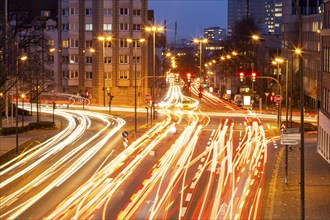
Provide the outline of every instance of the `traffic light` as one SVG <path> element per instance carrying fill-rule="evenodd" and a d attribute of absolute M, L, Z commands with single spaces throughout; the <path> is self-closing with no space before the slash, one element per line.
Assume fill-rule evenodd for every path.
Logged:
<path fill-rule="evenodd" d="M 239 77 L 241 82 L 243 82 L 245 77 L 245 73 L 243 72 L 239 72 Z"/>
<path fill-rule="evenodd" d="M 274 96 L 272 94 L 270 97 L 270 101 L 273 102 L 274 100 Z"/>
<path fill-rule="evenodd" d="M 254 72 L 251 73 L 251 78 L 252 82 L 255 82 L 256 80 L 257 74 Z"/>
<path fill-rule="evenodd" d="M 179 82 L 179 75 L 178 72 L 175 76 L 175 82 Z"/>
<path fill-rule="evenodd" d="M 187 73 L 187 81 L 190 82 L 191 82 L 191 74 L 189 73 Z"/>

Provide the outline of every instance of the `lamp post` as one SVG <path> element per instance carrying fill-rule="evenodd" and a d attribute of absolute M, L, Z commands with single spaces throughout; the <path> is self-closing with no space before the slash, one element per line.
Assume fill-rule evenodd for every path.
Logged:
<path fill-rule="evenodd" d="M 289 67 L 288 58 L 279 58 L 281 59 L 277 59 L 277 62 L 282 60 L 282 64 L 285 59 L 286 63 L 286 97 L 285 96 L 286 102 L 286 121 L 288 121 L 288 117 L 289 105 L 287 104 L 290 104 L 290 127 L 292 127 L 292 86 L 293 88 L 292 81 L 292 73 L 290 79 L 289 78 L 289 73 L 288 71 Z M 302 52 L 301 49 L 297 48 L 296 48 L 292 50 L 293 54 L 302 57 L 300 56 Z M 269 39 L 269 40 L 277 42 L 281 44 L 284 48 L 289 49 L 290 49 L 288 45 L 285 44 L 280 41 L 272 39 Z M 252 39 L 256 41 L 264 40 L 266 40 L 257 35 L 252 35 Z M 287 92 L 289 89 L 289 80 L 291 81 L 290 88 L 290 98 L 288 93 Z M 288 127 L 288 124 L 285 125 Z"/>
<path fill-rule="evenodd" d="M 18 89 L 19 73 L 18 69 L 19 63 L 19 61 L 25 61 L 27 58 L 27 56 L 23 56 L 17 59 L 16 60 L 16 81 L 15 85 L 16 93 L 16 105 L 15 103 L 16 107 L 15 109 L 16 125 L 16 153 L 17 155 L 19 151 L 18 146 L 19 148 L 18 139 Z"/>
<path fill-rule="evenodd" d="M 156 56 L 156 32 L 161 32 L 165 29 L 164 28 L 163 26 L 158 26 L 152 25 L 154 26 L 147 27 L 144 29 L 148 32 L 152 32 L 153 44 L 153 61 L 152 60 L 153 66 L 153 83 L 155 83 L 156 79 L 156 62 L 155 64 Z M 155 99 L 155 94 L 152 94 L 152 98 Z M 152 93 L 154 93 L 153 91 Z"/>
<path fill-rule="evenodd" d="M 143 39 L 128 39 L 126 40 L 130 43 L 133 43 L 134 49 L 134 58 L 135 56 L 134 63 L 134 114 L 135 130 L 135 134 L 137 134 L 137 49 L 138 43 L 142 43 L 145 42 L 145 39 L 141 38 Z"/>
<path fill-rule="evenodd" d="M 204 38 L 205 39 L 198 39 L 196 38 L 192 41 L 196 44 L 199 44 L 199 53 L 200 57 L 199 62 L 200 69 L 199 73 L 199 77 L 203 76 L 202 75 L 202 44 L 206 44 L 208 41 L 208 40 Z"/>
<path fill-rule="evenodd" d="M 102 87 L 103 93 L 103 103 L 105 108 L 106 100 L 105 102 L 106 98 L 106 94 L 105 89 L 106 91 L 105 86 L 106 88 L 105 81 L 105 59 L 104 61 L 105 57 L 105 42 L 108 42 L 112 40 L 112 37 L 108 36 L 98 36 L 97 39 L 102 42 L 102 52 L 103 68 L 103 89 Z M 91 51 L 92 53 L 92 50 Z"/>
<path fill-rule="evenodd" d="M 25 97 L 25 93 L 23 93 L 21 94 L 22 102 L 22 127 L 24 127 L 24 105 Z"/>

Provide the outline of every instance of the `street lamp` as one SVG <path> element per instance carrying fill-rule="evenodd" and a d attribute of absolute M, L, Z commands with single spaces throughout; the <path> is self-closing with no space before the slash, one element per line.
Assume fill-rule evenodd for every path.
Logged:
<path fill-rule="evenodd" d="M 203 76 L 202 75 L 202 44 L 206 44 L 208 41 L 208 39 L 199 39 L 196 38 L 192 41 L 196 44 L 199 44 L 200 61 L 199 59 L 200 63 L 200 64 L 199 67 L 200 65 L 199 77 Z"/>
<path fill-rule="evenodd" d="M 134 49 L 134 58 L 135 56 L 134 63 L 134 97 L 134 112 L 135 130 L 135 134 L 137 134 L 137 49 L 138 43 L 142 43 L 145 42 L 145 39 L 141 38 L 143 39 L 127 39 L 127 42 L 132 43 L 133 43 Z"/>
<path fill-rule="evenodd" d="M 277 65 L 277 81 L 280 82 L 281 82 L 280 78 L 279 65 L 283 63 L 284 61 L 284 59 L 277 57 L 276 57 L 274 61 L 271 62 L 275 65 Z M 281 125 L 281 113 L 282 113 L 281 111 L 282 107 L 281 102 L 279 102 L 278 111 L 278 127 L 282 126 Z M 288 84 L 286 81 L 286 90 L 287 88 L 287 84 Z M 280 90 L 280 95 L 282 96 L 281 92 Z M 287 117 L 286 115 L 286 119 L 287 121 Z M 287 100 L 287 95 L 286 97 Z M 286 93 L 287 94 L 287 90 Z M 286 123 L 287 125 L 287 122 Z"/>
<path fill-rule="evenodd" d="M 155 64 L 156 56 L 156 51 L 155 53 L 156 47 L 156 32 L 161 32 L 165 29 L 164 28 L 163 26 L 158 26 L 152 25 L 154 26 L 147 27 L 144 29 L 148 32 L 152 32 L 153 40 L 153 62 L 152 60 L 153 66 L 153 84 L 155 83 L 156 79 L 156 62 Z M 152 94 L 153 99 L 155 95 L 156 94 Z"/>
<path fill-rule="evenodd" d="M 17 155 L 19 151 L 18 148 L 19 147 L 18 140 L 18 89 L 19 73 L 18 69 L 19 63 L 19 61 L 25 61 L 27 58 L 28 57 L 24 55 L 22 56 L 17 59 L 16 60 L 16 106 L 15 110 L 16 124 L 16 153 Z"/>
<path fill-rule="evenodd" d="M 26 97 L 25 93 L 23 93 L 21 94 L 22 102 L 22 127 L 24 127 L 24 105 L 25 97 Z"/>
<path fill-rule="evenodd" d="M 292 87 L 293 89 L 292 80 L 292 73 L 290 78 L 289 80 L 288 66 L 288 58 L 281 58 L 271 62 L 274 64 L 276 64 L 284 60 L 286 61 L 286 98 L 286 110 L 287 108 L 286 117 L 286 121 L 288 121 L 288 103 L 290 103 L 290 127 L 292 127 Z M 299 47 L 294 47 L 293 51 L 292 49 L 293 54 L 297 55 L 297 56 L 301 57 L 302 51 Z M 251 36 L 252 40 L 257 41 L 266 40 L 257 35 L 253 35 Z M 290 50 L 289 46 L 285 44 L 280 41 L 272 39 L 268 39 L 279 43 L 285 48 Z M 290 92 L 290 98 L 289 95 L 287 92 L 289 88 L 288 81 L 290 80 L 291 81 Z M 288 127 L 288 124 L 285 125 Z"/>
<path fill-rule="evenodd" d="M 108 42 L 112 40 L 112 37 L 110 36 L 98 36 L 97 39 L 102 42 L 102 52 L 103 68 L 103 103 L 105 108 L 106 99 L 105 88 L 106 85 L 105 84 L 105 59 L 104 61 L 105 57 L 105 42 Z M 95 50 L 93 49 L 90 50 L 93 54 L 93 50 L 95 53 Z"/>

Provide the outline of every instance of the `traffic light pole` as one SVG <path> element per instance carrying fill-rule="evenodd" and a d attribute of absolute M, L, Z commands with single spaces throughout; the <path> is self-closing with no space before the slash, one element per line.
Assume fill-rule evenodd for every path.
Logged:
<path fill-rule="evenodd" d="M 276 81 L 279 86 L 279 92 L 282 97 L 282 87 L 279 81 L 279 80 L 276 79 L 276 78 L 268 76 L 258 76 L 258 78 L 272 79 L 272 80 Z M 278 118 L 277 116 L 278 127 L 282 126 L 281 125 L 281 104 L 279 104 L 278 111 Z"/>

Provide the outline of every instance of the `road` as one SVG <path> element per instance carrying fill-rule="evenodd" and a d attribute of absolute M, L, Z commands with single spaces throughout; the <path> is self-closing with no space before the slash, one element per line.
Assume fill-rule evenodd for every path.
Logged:
<path fill-rule="evenodd" d="M 266 148 L 268 141 L 263 123 L 258 116 L 221 100 L 212 94 L 205 91 L 201 100 L 197 99 L 197 87 L 193 87 L 189 96 L 183 95 L 180 86 L 173 84 L 169 89 L 163 101 L 159 103 L 158 111 L 162 118 L 153 123 L 152 127 L 134 139 L 127 148 L 120 147 L 122 129 L 126 120 L 106 114 L 87 111 L 59 109 L 55 112 L 68 120 L 67 128 L 54 137 L 1 166 L 1 194 L 0 217 L 8 219 L 21 218 L 35 218 L 57 219 L 61 218 L 90 219 L 131 219 L 135 218 L 164 219 L 193 219 L 197 218 L 224 219 L 261 218 L 261 200 L 264 188 L 265 165 L 267 161 Z M 189 106 L 183 106 L 184 100 L 188 100 Z"/>

